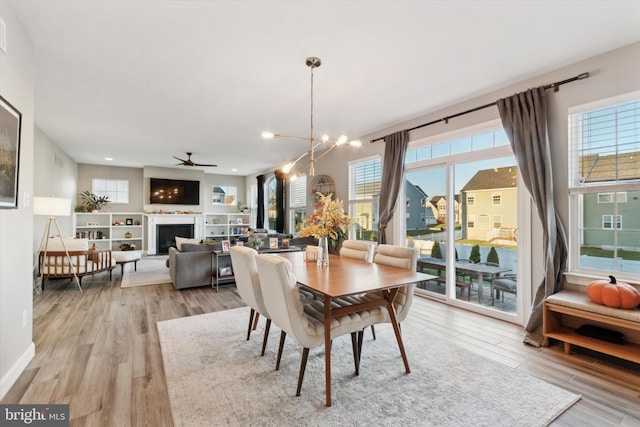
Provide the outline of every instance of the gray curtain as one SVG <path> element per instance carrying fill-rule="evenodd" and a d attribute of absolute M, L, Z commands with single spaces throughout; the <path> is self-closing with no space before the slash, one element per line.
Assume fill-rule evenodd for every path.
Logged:
<path fill-rule="evenodd" d="M 547 129 L 547 108 L 544 88 L 540 87 L 506 98 L 498 100 L 497 104 L 503 126 L 509 139 L 526 187 L 529 191 L 537 208 L 543 227 L 544 257 L 545 277 L 537 289 L 529 318 L 526 324 L 524 342 L 539 347 L 547 343 L 542 334 L 542 305 L 545 298 L 561 289 L 567 256 L 567 247 L 565 231 L 555 209 L 553 193 L 553 179 Z"/>
<path fill-rule="evenodd" d="M 257 211 L 256 228 L 264 228 L 265 211 L 264 207 L 265 201 L 264 195 L 264 191 L 265 175 L 259 175 L 255 178 L 257 178 Z"/>
<path fill-rule="evenodd" d="M 384 137 L 385 144 L 385 148 L 382 171 L 379 202 L 378 243 L 382 244 L 386 244 L 386 229 L 387 225 L 391 220 L 396 207 L 396 202 L 401 189 L 404 176 L 405 155 L 409 141 L 409 132 L 405 130 Z"/>

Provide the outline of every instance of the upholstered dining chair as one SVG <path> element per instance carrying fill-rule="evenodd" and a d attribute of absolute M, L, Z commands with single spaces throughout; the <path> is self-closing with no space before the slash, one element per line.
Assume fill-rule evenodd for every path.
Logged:
<path fill-rule="evenodd" d="M 249 324 L 247 332 L 247 339 L 249 341 L 254 319 L 254 315 L 262 315 L 266 320 L 261 355 L 264 355 L 268 338 L 271 322 L 269 315 L 264 303 L 260 281 L 256 264 L 257 251 L 247 246 L 231 246 L 230 251 L 232 265 L 235 277 L 236 286 L 241 298 L 250 308 Z"/>
<path fill-rule="evenodd" d="M 353 240 L 344 240 L 342 244 L 340 251 L 340 256 L 354 259 L 358 259 L 363 260 L 369 262 L 373 262 L 376 244 L 372 242 L 368 242 Z"/>
<path fill-rule="evenodd" d="M 400 268 L 415 272 L 417 267 L 417 261 L 419 253 L 418 249 L 385 244 L 381 244 L 377 246 L 374 258 L 374 263 Z M 398 325 L 407 317 L 412 303 L 415 284 L 411 284 L 400 288 L 394 301 L 394 308 L 396 312 L 396 318 Z M 392 323 L 387 309 L 378 307 L 361 313 L 362 321 L 364 326 L 363 330 L 368 326 L 372 326 L 378 323 Z M 355 298 L 370 299 L 381 299 L 383 297 L 377 293 L 368 293 Z M 358 339 L 358 353 L 360 354 L 362 349 L 363 335 L 361 330 Z"/>
<path fill-rule="evenodd" d="M 292 337 L 303 349 L 297 388 L 296 396 L 300 395 L 306 365 L 310 348 L 321 346 L 324 342 L 324 326 L 322 302 L 318 301 L 307 304 L 302 303 L 296 279 L 291 270 L 291 263 L 284 258 L 269 254 L 259 254 L 256 259 L 260 282 L 263 288 L 264 303 L 274 323 L 282 329 L 276 369 L 279 369 L 280 360 L 286 336 Z M 355 365 L 357 370 L 358 363 L 356 335 L 363 328 L 360 316 L 356 314 L 350 314 L 332 319 L 331 325 L 331 339 L 347 334 L 351 334 Z"/>
<path fill-rule="evenodd" d="M 375 242 L 369 242 L 353 240 L 344 240 L 340 250 L 340 256 L 355 259 L 363 260 L 369 262 L 373 262 L 376 246 Z M 374 325 L 371 325 L 371 330 L 374 341 L 376 338 L 375 329 Z M 348 304 L 351 302 L 345 302 Z"/>

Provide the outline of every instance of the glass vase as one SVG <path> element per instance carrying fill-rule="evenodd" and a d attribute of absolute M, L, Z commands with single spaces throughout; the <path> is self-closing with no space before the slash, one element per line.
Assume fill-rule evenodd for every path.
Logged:
<path fill-rule="evenodd" d="M 323 267 L 327 267 L 329 264 L 329 243 L 327 237 L 319 238 L 318 245 L 318 250 L 317 265 Z"/>

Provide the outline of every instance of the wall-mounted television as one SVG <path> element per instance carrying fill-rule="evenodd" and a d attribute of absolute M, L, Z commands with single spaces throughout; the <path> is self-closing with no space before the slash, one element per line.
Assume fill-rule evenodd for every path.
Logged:
<path fill-rule="evenodd" d="M 189 205 L 199 205 L 200 185 L 200 181 L 181 180 L 150 178 L 150 204 L 166 204 Z"/>

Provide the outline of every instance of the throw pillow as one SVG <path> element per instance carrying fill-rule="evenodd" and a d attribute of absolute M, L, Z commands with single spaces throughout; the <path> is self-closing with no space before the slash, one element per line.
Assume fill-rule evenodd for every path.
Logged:
<path fill-rule="evenodd" d="M 200 239 L 192 238 L 185 238 L 176 236 L 175 239 L 176 245 L 176 249 L 177 247 L 178 251 L 182 252 L 182 244 L 187 243 L 196 244 L 200 243 Z"/>

